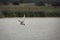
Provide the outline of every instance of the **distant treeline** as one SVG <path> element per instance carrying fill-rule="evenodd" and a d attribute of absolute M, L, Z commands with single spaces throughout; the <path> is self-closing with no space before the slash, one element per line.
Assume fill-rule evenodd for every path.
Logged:
<path fill-rule="evenodd" d="M 2 0 L 0 2 L 0 4 L 7 5 L 9 5 L 11 3 L 14 5 L 20 5 L 20 3 L 35 3 L 35 5 L 40 6 L 45 6 L 46 3 L 53 6 L 60 6 L 60 0 L 4 0 L 6 1 Z"/>
<path fill-rule="evenodd" d="M 34 4 L 38 6 L 60 6 L 60 2 L 46 2 L 40 1 Z M 46 4 L 47 4 L 48 5 L 46 5 Z"/>
<path fill-rule="evenodd" d="M 60 0 L 0 0 L 0 2 L 15 2 L 26 3 L 33 3 L 34 2 L 35 3 L 41 1 L 50 3 L 55 2 L 60 2 Z"/>
<path fill-rule="evenodd" d="M 15 11 L 16 12 L 10 11 L 4 11 L 0 12 L 0 18 L 5 17 L 23 17 L 24 13 L 26 16 L 27 17 L 60 17 L 60 12 L 46 12 L 42 11 L 36 12 L 29 11 L 27 12 L 23 11 L 25 12 Z"/>

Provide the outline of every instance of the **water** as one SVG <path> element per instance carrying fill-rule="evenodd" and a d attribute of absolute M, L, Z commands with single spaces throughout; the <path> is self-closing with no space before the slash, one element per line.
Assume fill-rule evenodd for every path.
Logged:
<path fill-rule="evenodd" d="M 1 19 L 0 20 L 0 40 L 60 40 L 60 18 L 26 18 L 25 23 L 24 21 L 25 25 L 24 27 L 24 25 L 20 25 L 20 24 L 17 20 L 20 18 L 3 18 Z"/>

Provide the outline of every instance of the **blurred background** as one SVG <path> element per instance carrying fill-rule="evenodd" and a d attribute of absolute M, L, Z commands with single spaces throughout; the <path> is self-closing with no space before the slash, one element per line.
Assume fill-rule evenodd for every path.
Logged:
<path fill-rule="evenodd" d="M 60 0 L 0 0 L 0 18 L 5 17 L 22 17 L 25 13 L 26 17 L 60 17 Z"/>
<path fill-rule="evenodd" d="M 60 0 L 0 0 L 0 40 L 60 40 Z M 22 21 L 20 20 L 23 19 Z M 22 25 L 23 24 L 25 25 Z"/>

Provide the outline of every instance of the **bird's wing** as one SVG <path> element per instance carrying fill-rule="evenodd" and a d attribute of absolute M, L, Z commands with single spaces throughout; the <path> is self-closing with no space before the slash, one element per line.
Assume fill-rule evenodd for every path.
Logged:
<path fill-rule="evenodd" d="M 21 22 L 21 20 L 17 20 L 20 22 Z"/>
<path fill-rule="evenodd" d="M 22 21 L 23 23 L 25 20 L 25 13 Z"/>
<path fill-rule="evenodd" d="M 25 20 L 25 13 L 24 16 L 22 19 L 23 20 L 17 20 L 20 22 L 24 22 Z"/>

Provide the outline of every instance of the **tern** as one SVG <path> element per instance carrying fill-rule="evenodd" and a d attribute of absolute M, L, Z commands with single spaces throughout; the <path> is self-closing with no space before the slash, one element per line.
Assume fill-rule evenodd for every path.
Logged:
<path fill-rule="evenodd" d="M 24 20 L 17 20 L 19 21 L 21 25 L 26 25 L 24 24 L 25 18 L 25 13 L 23 19 Z"/>

